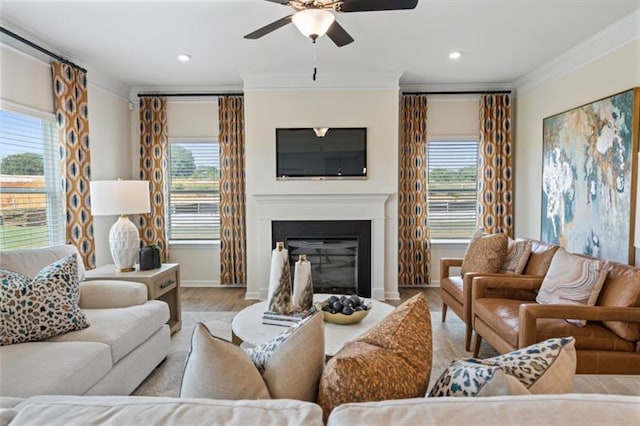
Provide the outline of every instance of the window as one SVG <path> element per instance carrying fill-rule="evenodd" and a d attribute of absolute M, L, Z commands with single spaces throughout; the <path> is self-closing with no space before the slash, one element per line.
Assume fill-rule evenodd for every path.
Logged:
<path fill-rule="evenodd" d="M 220 235 L 219 202 L 219 146 L 217 141 L 170 141 L 170 180 L 169 203 L 170 208 L 169 235 L 170 240 L 218 240 Z"/>
<path fill-rule="evenodd" d="M 65 240 L 65 229 L 60 164 L 56 125 L 53 117 L 43 119 L 0 110 L 0 249 L 32 248 L 63 244 Z"/>
<path fill-rule="evenodd" d="M 428 179 L 428 203 L 430 235 L 432 239 L 466 239 L 472 235 L 476 227 L 478 141 L 463 141 L 439 140 L 437 141 L 428 141 L 427 147 Z"/>

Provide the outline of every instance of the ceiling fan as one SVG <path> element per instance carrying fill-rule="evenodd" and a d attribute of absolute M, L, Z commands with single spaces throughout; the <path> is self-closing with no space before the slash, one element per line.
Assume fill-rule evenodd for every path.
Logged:
<path fill-rule="evenodd" d="M 355 40 L 347 32 L 335 19 L 335 15 L 330 11 L 347 13 L 357 12 L 412 9 L 416 7 L 418 0 L 264 0 L 291 7 L 295 12 L 244 36 L 247 39 L 258 39 L 292 22 L 300 31 L 304 35 L 314 41 L 325 34 L 339 47 L 345 46 Z"/>

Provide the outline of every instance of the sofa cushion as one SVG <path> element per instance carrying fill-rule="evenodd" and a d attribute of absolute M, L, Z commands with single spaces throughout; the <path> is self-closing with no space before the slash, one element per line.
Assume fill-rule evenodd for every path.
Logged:
<path fill-rule="evenodd" d="M 112 364 L 116 363 L 159 330 L 169 319 L 169 311 L 168 306 L 165 302 L 153 300 L 144 304 L 124 308 L 104 309 L 88 309 L 84 310 L 91 326 L 82 330 L 69 332 L 51 338 L 47 341 L 64 342 L 76 341 L 99 342 L 109 345 L 112 358 Z"/>
<path fill-rule="evenodd" d="M 16 407 L 18 413 L 14 420 L 16 425 L 45 425 L 53 423 L 61 425 L 80 425 L 99 424 L 122 425 L 239 425 L 322 426 L 322 417 L 320 408 L 316 405 L 308 402 L 289 400 L 245 400 L 241 401 L 183 398 L 153 397 L 114 397 L 110 396 L 90 397 L 52 396 L 29 398 Z"/>
<path fill-rule="evenodd" d="M 478 229 L 471 239 L 465 253 L 461 268 L 461 276 L 468 272 L 485 273 L 495 273 L 499 272 L 504 262 L 507 252 L 508 238 L 506 234 L 486 234 L 482 229 Z"/>
<path fill-rule="evenodd" d="M 527 263 L 532 247 L 532 241 L 527 239 L 518 239 L 514 240 L 510 238 L 508 240 L 508 247 L 507 254 L 500 270 L 501 273 L 514 274 L 521 274 Z"/>
<path fill-rule="evenodd" d="M 94 342 L 30 342 L 0 347 L 0 358 L 2 365 L 0 369 L 0 395 L 6 396 L 27 397 L 35 395 L 56 394 L 80 395 L 84 393 L 109 372 L 112 367 L 111 355 L 109 348 L 106 344 Z"/>
<path fill-rule="evenodd" d="M 37 273 L 33 280 L 22 274 L 4 269 L 0 269 L 0 298 L 2 305 L 0 312 L 0 345 L 5 345 L 40 340 L 73 330 L 78 330 L 88 327 L 87 318 L 78 305 L 80 298 L 76 254 L 71 254 L 47 266 Z"/>
<path fill-rule="evenodd" d="M 626 425 L 634 422 L 637 417 L 640 400 L 638 396 L 596 394 L 565 394 L 563 395 L 542 395 L 496 396 L 481 398 L 468 397 L 416 398 L 390 401 L 344 404 L 333 411 L 327 422 L 327 426 L 368 425 L 548 425 Z"/>
<path fill-rule="evenodd" d="M 368 401 L 424 396 L 429 382 L 432 356 L 432 344 L 430 314 L 424 294 L 420 293 L 406 301 L 363 335 L 348 343 L 332 358 L 327 362 L 320 382 L 318 402 L 327 417 L 334 407 L 347 402 Z"/>
<path fill-rule="evenodd" d="M 463 396 L 480 396 L 513 395 L 528 394 L 526 387 L 515 378 L 507 374 L 498 366 L 484 365 L 472 359 L 470 360 L 454 360 L 443 372 L 429 392 L 428 397 Z"/>
<path fill-rule="evenodd" d="M 555 253 L 559 248 L 559 246 L 536 240 L 531 240 L 532 243 L 531 252 L 527 261 L 523 274 L 528 275 L 545 276 Z"/>
<path fill-rule="evenodd" d="M 604 260 L 589 258 L 570 253 L 561 247 L 555 254 L 535 300 L 541 304 L 565 304 L 594 306 L 604 282 L 611 267 L 609 262 Z M 567 319 L 571 322 L 581 326 L 585 325 L 587 321 Z"/>
<path fill-rule="evenodd" d="M 618 263 L 612 263 L 612 268 L 609 273 L 598 299 L 597 305 L 611 307 L 640 307 L 640 269 L 635 267 Z M 629 341 L 640 341 L 640 323 L 612 321 L 603 321 L 603 324 L 622 338 Z"/>
<path fill-rule="evenodd" d="M 324 317 L 320 312 L 301 322 L 289 332 L 284 333 L 286 338 L 273 340 L 280 342 L 274 345 L 270 342 L 248 350 L 250 355 L 254 362 L 263 367 L 262 375 L 272 398 L 277 399 L 294 399 L 312 402 L 316 401 L 319 381 L 323 370 L 325 360 L 324 337 Z"/>
<path fill-rule="evenodd" d="M 21 249 L 1 251 L 0 260 L 0 268 L 20 273 L 28 277 L 33 279 L 41 269 L 69 255 L 74 254 L 78 255 L 77 249 L 70 244 L 34 249 Z M 85 280 L 85 267 L 80 260 L 77 265 L 78 271 L 78 280 L 81 282 Z"/>
<path fill-rule="evenodd" d="M 203 398 L 236 400 L 245 399 L 269 399 L 270 395 L 266 385 L 260 374 L 247 354 L 236 345 L 211 334 L 205 324 L 199 322 L 195 326 L 183 374 L 180 392 L 180 398 Z"/>

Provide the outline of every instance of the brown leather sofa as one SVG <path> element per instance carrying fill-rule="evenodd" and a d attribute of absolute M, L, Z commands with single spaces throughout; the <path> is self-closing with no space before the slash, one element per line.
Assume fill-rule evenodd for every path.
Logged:
<path fill-rule="evenodd" d="M 472 321 L 471 285 L 474 278 L 480 276 L 492 276 L 501 277 L 505 274 L 492 274 L 469 272 L 463 277 L 458 273 L 452 274 L 451 268 L 462 266 L 463 258 L 441 258 L 440 263 L 440 291 L 442 302 L 442 322 L 445 322 L 448 309 L 449 308 L 466 323 L 466 329 L 465 350 L 471 351 Z M 545 275 L 558 246 L 539 241 L 532 240 L 532 250 L 524 270 L 521 276 L 540 277 Z"/>
<path fill-rule="evenodd" d="M 539 304 L 534 301 L 544 277 L 500 276 L 475 277 L 472 282 L 472 324 L 476 334 L 474 356 L 478 356 L 480 344 L 483 338 L 502 354 L 553 337 L 573 336 L 576 340 L 577 360 L 577 374 L 640 374 L 640 268 L 614 262 L 608 274 L 595 306 L 587 306 Z M 586 326 L 580 327 L 569 323 L 565 319 L 580 319 L 587 320 Z"/>

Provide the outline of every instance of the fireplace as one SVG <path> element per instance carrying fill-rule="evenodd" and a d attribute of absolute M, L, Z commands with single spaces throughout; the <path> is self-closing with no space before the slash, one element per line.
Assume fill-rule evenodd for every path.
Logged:
<path fill-rule="evenodd" d="M 272 248 L 279 241 L 283 242 L 288 250 L 293 281 L 294 265 L 301 254 L 305 254 L 312 265 L 312 277 L 314 285 L 314 293 L 349 294 L 357 294 L 363 297 L 371 297 L 371 220 L 352 220 L 308 221 L 296 220 L 294 221 L 272 221 Z"/>

